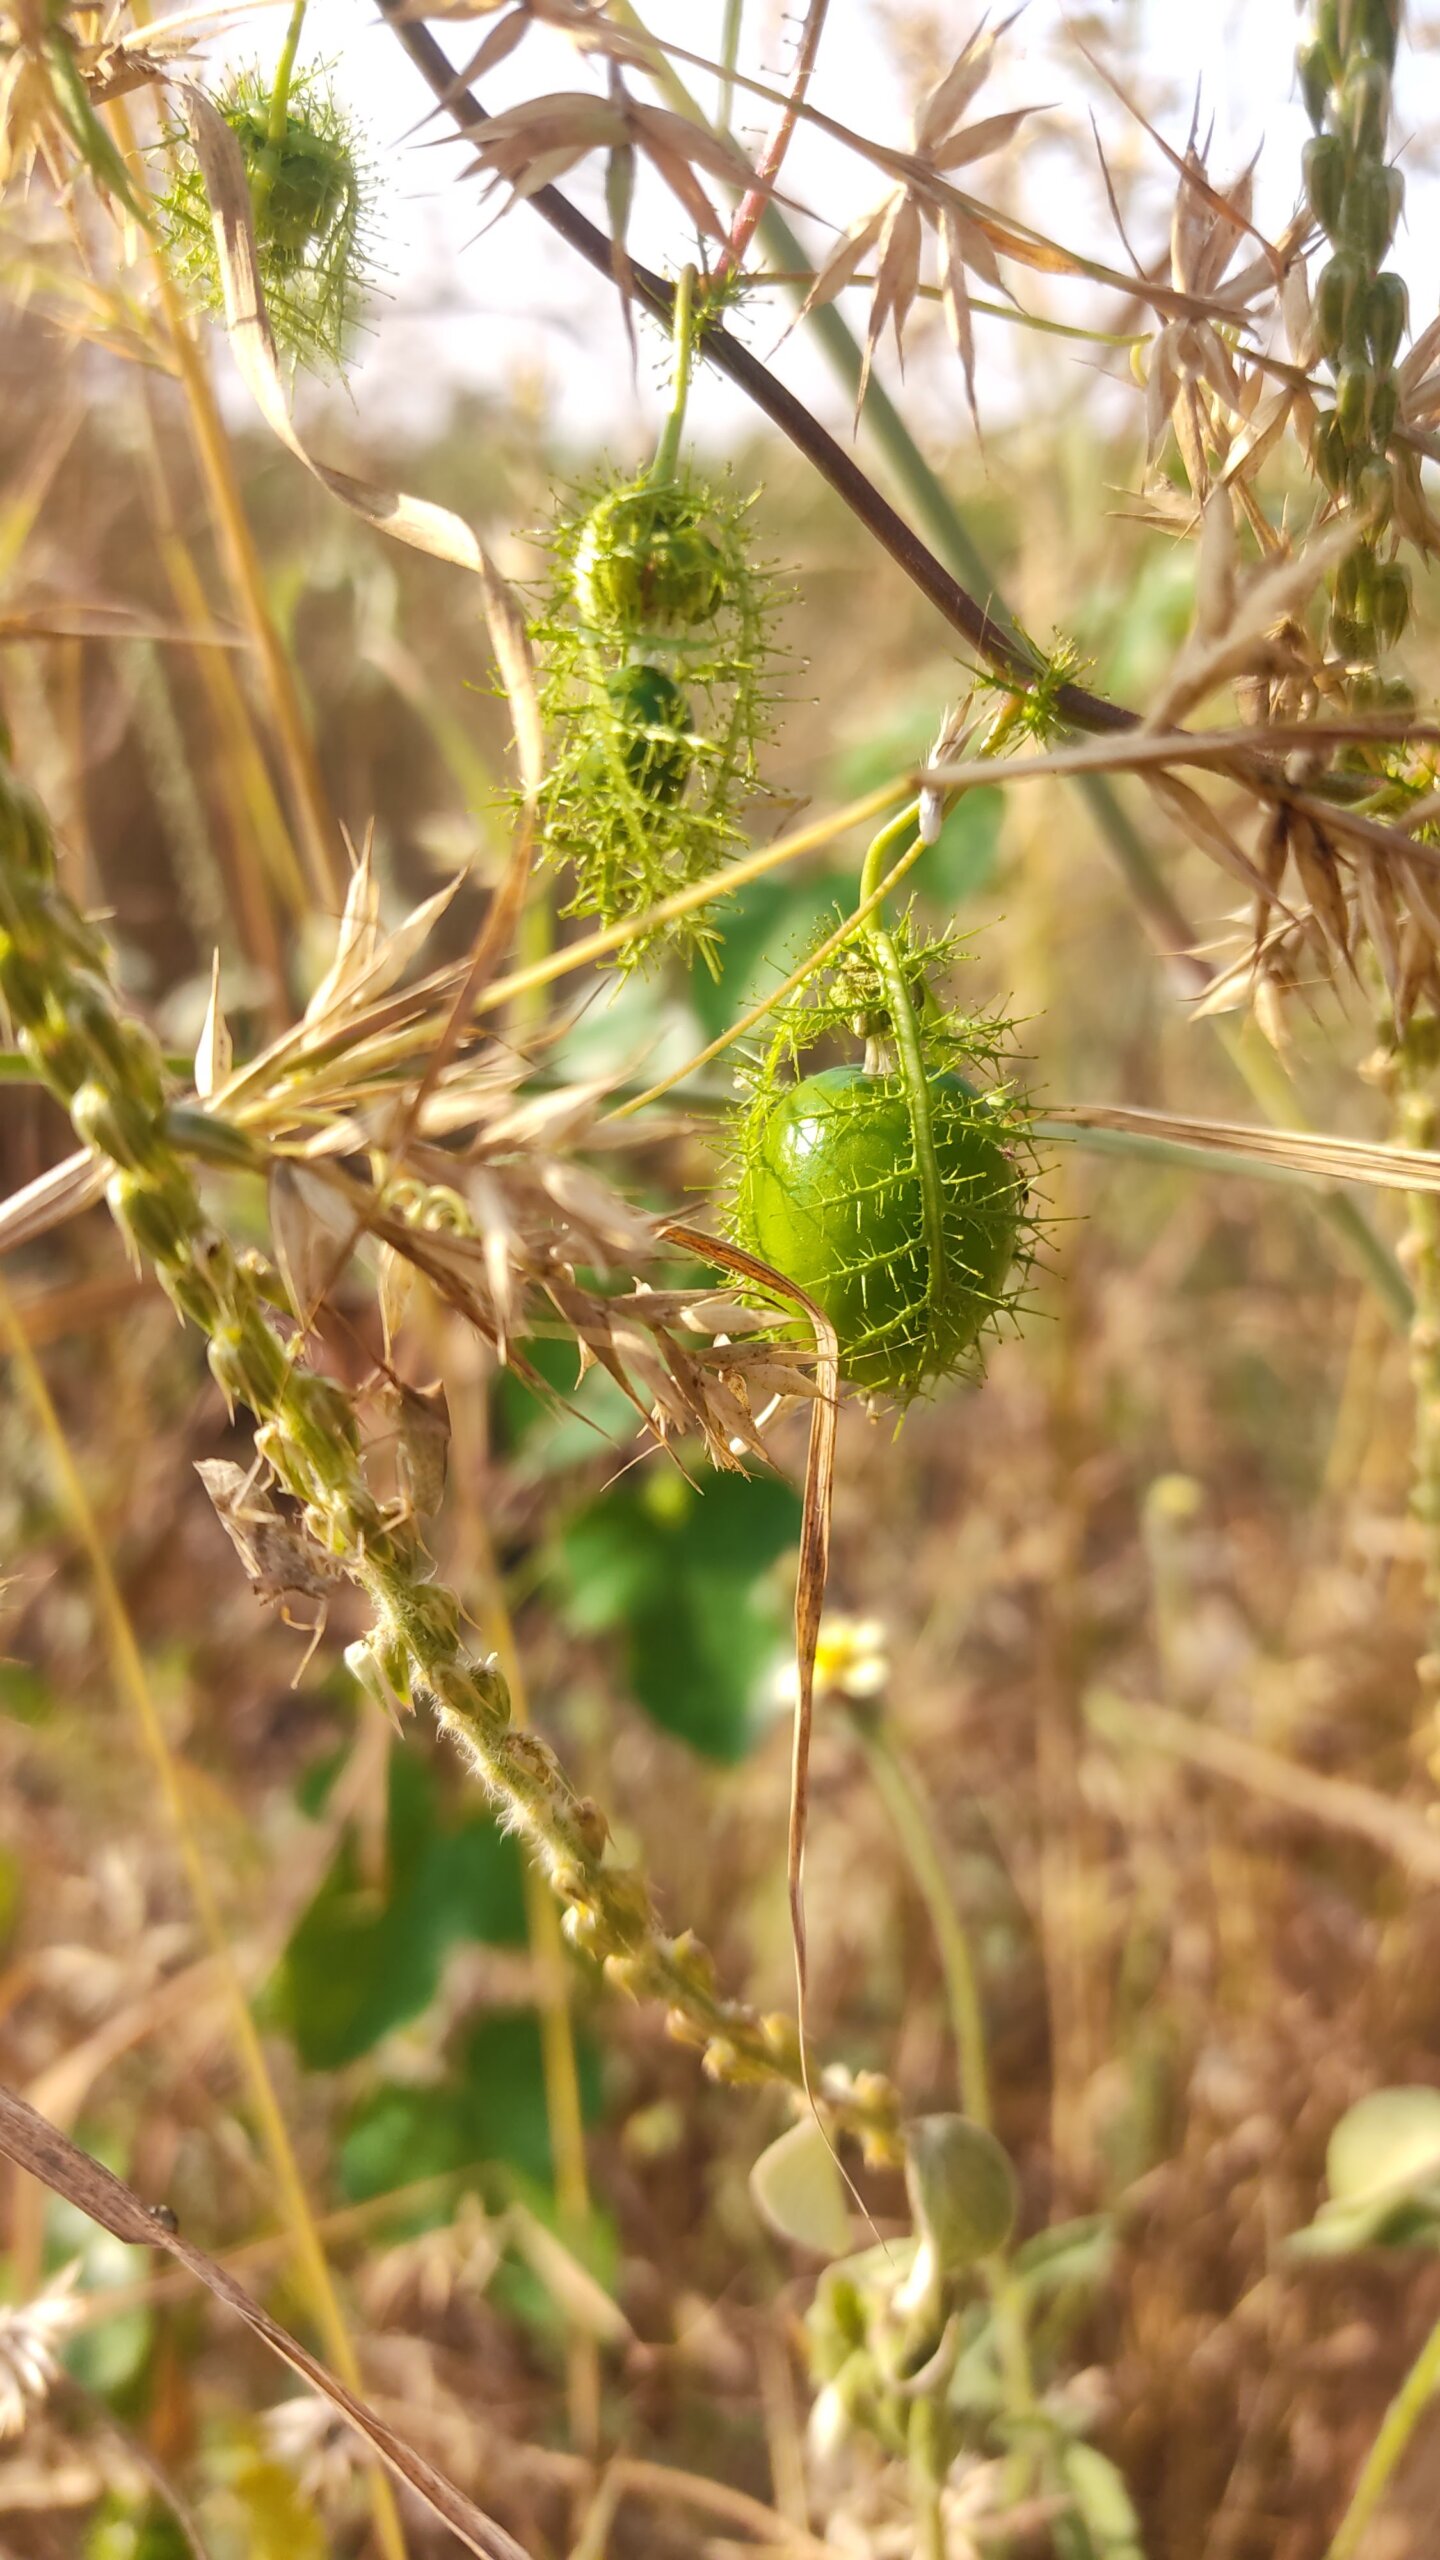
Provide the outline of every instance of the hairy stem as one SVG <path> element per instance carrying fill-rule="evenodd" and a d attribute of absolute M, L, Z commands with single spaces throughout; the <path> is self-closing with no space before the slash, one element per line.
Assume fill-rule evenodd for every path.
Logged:
<path fill-rule="evenodd" d="M 256 1254 L 242 1258 L 206 1215 L 189 1165 L 184 1121 L 175 1124 L 158 1043 L 119 1010 L 105 946 L 60 887 L 48 823 L 37 803 L 0 768 L 0 992 L 27 1055 L 107 1174 L 106 1197 L 136 1260 L 149 1264 L 179 1312 L 204 1332 L 210 1368 L 229 1405 L 249 1408 L 262 1467 L 299 1506 L 304 1531 L 324 1559 L 367 1597 L 372 1613 L 368 1635 L 347 1649 L 347 1664 L 370 1692 L 390 1707 L 427 1708 L 519 1835 L 561 1903 L 568 1942 L 600 1965 L 615 1988 L 664 2004 L 676 2039 L 699 2048 L 711 2077 L 730 2082 L 778 2082 L 801 2095 L 814 2086 L 834 2125 L 857 2133 L 874 2157 L 895 2157 L 901 2142 L 896 2094 L 878 2076 L 810 2072 L 793 2021 L 722 1997 L 709 1954 L 688 1932 L 674 1938 L 662 1931 L 643 1875 L 607 1856 L 608 1825 L 601 1808 L 575 1791 L 548 1744 L 517 1726 L 501 1665 L 468 1646 L 460 1597 L 439 1581 L 412 1519 L 394 1516 L 369 1489 L 357 1417 L 343 1389 L 303 1362 L 297 1341 L 277 1338 L 268 1311 L 285 1300 L 279 1275 Z"/>
<path fill-rule="evenodd" d="M 674 358 L 672 399 L 648 476 L 652 484 L 661 485 L 674 480 L 678 463 L 695 350 L 695 298 L 696 270 L 692 263 L 684 265 L 675 286 L 672 327 Z"/>

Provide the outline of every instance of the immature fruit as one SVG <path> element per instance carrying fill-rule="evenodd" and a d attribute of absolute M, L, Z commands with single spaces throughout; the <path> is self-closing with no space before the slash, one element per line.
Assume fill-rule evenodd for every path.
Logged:
<path fill-rule="evenodd" d="M 681 488 L 641 486 L 613 491 L 600 500 L 585 523 L 575 557 L 575 594 L 582 615 L 597 627 L 638 635 L 650 630 L 690 626 L 713 618 L 724 592 L 724 560 L 718 545 L 697 525 L 695 500 Z"/>
<path fill-rule="evenodd" d="M 621 733 L 621 756 L 629 779 L 647 799 L 667 804 L 675 802 L 683 791 L 694 757 L 690 706 L 682 689 L 661 669 L 644 663 L 624 667 L 608 680 L 607 690 Z"/>
<path fill-rule="evenodd" d="M 1024 1200 L 1024 1180 L 1002 1142 L 991 1109 L 959 1076 L 944 1072 L 929 1079 L 932 1133 L 943 1201 L 943 1257 L 934 1287 L 909 1102 L 902 1079 L 844 1066 L 823 1071 L 779 1092 L 748 1133 L 735 1213 L 742 1243 L 810 1294 L 835 1325 L 844 1375 L 863 1387 L 907 1395 L 956 1367 L 1002 1299 L 1017 1245 Z"/>
<path fill-rule="evenodd" d="M 271 144 L 266 118 L 259 110 L 246 107 L 234 119 L 233 128 L 242 151 L 255 200 L 257 238 L 281 263 L 297 264 L 312 245 L 326 237 L 343 209 L 351 174 L 349 157 L 342 145 L 310 130 L 300 117 L 288 115 L 284 137 Z"/>

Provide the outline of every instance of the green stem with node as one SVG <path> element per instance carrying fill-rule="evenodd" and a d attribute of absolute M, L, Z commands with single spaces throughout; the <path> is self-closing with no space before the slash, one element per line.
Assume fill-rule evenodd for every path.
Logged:
<path fill-rule="evenodd" d="M 993 2127 L 983 2013 L 971 1945 L 948 1885 L 942 1855 L 918 1785 L 894 1739 L 887 1717 L 856 1707 L 850 1710 L 851 1725 L 929 1918 L 941 1964 L 957 2056 L 960 2103 L 963 2113 L 988 2131 Z"/>
<path fill-rule="evenodd" d="M 652 485 L 662 485 L 675 479 L 685 419 L 695 348 L 697 315 L 695 305 L 696 269 L 689 263 L 681 271 L 675 287 L 672 337 L 674 354 L 672 402 L 658 441 L 648 477 Z"/>
<path fill-rule="evenodd" d="M 262 224 L 273 184 L 276 153 L 286 137 L 288 124 L 288 102 L 308 0 L 293 0 L 292 11 L 278 60 L 268 110 L 266 134 L 267 150 L 256 173 L 253 189 L 253 208 L 257 228 Z"/>
<path fill-rule="evenodd" d="M 910 840 L 918 838 L 919 799 L 912 799 L 875 836 L 868 847 L 861 870 L 857 904 L 862 905 L 874 895 L 885 875 L 888 864 L 897 847 L 904 846 L 907 855 L 911 848 Z"/>

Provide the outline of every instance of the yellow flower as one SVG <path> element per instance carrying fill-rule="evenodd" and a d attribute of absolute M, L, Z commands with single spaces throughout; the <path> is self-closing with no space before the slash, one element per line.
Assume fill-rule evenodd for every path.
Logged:
<path fill-rule="evenodd" d="M 823 1618 L 817 1643 L 814 1679 L 815 1704 L 836 1696 L 858 1702 L 870 1700 L 881 1694 L 889 1683 L 890 1669 L 883 1622 L 875 1618 L 860 1618 L 834 1612 Z M 797 1669 L 792 1661 L 785 1664 L 776 1677 L 777 1702 L 794 1707 L 797 1693 Z"/>

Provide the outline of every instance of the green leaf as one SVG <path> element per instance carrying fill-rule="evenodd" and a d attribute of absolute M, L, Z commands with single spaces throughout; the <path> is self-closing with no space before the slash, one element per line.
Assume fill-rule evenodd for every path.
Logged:
<path fill-rule="evenodd" d="M 422 2179 L 475 2165 L 500 2163 L 546 2186 L 552 2177 L 540 2030 L 533 2012 L 501 2013 L 484 2019 L 466 2039 L 452 2071 L 437 2087 L 382 2086 L 354 2111 L 340 2147 L 340 2181 L 347 2196 L 359 2202 Z M 583 2038 L 576 2041 L 583 2109 L 588 2120 L 599 2110 L 600 2090 L 598 2060 L 593 2045 Z"/>
<path fill-rule="evenodd" d="M 518 1849 L 488 1814 L 475 1815 L 448 1832 L 440 1826 L 434 1780 L 413 1752 L 391 1753 L 385 1875 L 380 1886 L 366 1880 L 354 1834 L 347 1833 L 324 1882 L 290 1938 L 269 2001 L 309 2069 L 334 2070 L 370 2051 L 383 2035 L 425 2010 L 437 1990 L 444 1956 L 461 1939 L 513 1945 L 524 1937 L 523 1886 Z"/>
<path fill-rule="evenodd" d="M 850 2242 L 849 2200 L 838 2163 L 819 2123 L 808 2115 L 791 2125 L 759 2155 L 752 2167 L 749 2182 L 752 2199 L 762 2218 L 780 2237 L 815 2254 L 833 2259 L 843 2255 Z"/>
<path fill-rule="evenodd" d="M 1308 2227 L 1293 2236 L 1288 2246 L 1300 2254 L 1329 2254 L 1367 2246 L 1399 2247 L 1440 2243 L 1440 2091 L 1425 2087 L 1396 2087 L 1372 2091 L 1350 2108 L 1334 2127 L 1326 2156 L 1330 2195 Z"/>
<path fill-rule="evenodd" d="M 510 1368 L 501 1369 L 494 1382 L 492 1404 L 498 1453 L 519 1460 L 518 1474 L 532 1478 L 553 1474 L 605 1456 L 617 1441 L 632 1435 L 640 1417 L 616 1381 L 598 1365 L 581 1378 L 574 1339 L 542 1338 L 520 1341 L 515 1348 L 553 1394 L 554 1402 Z"/>
<path fill-rule="evenodd" d="M 1144 2560 L 1139 2521 L 1121 2473 L 1108 2458 L 1087 2442 L 1075 2441 L 1065 2447 L 1061 2465 L 1063 2477 L 1088 2538 L 1089 2547 L 1096 2560 Z"/>
<path fill-rule="evenodd" d="M 638 1486 L 627 1479 L 574 1517 L 563 1535 L 560 1559 L 571 1626 L 584 1634 L 623 1629 L 627 1673 L 635 1697 L 656 1724 L 715 1761 L 730 1763 L 745 1755 L 761 1727 L 762 1686 L 784 1636 L 785 1606 L 764 1580 L 778 1559 L 798 1542 L 802 1504 L 792 1488 L 774 1479 L 720 1476 L 693 1487 L 676 1469 L 655 1470 Z"/>

